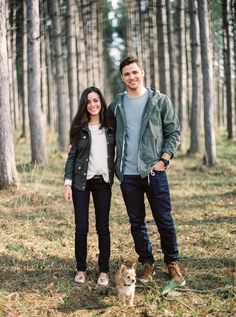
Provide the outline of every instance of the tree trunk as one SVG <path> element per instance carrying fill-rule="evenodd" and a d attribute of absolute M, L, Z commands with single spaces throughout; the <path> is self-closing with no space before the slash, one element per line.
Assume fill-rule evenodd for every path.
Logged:
<path fill-rule="evenodd" d="M 58 0 L 50 0 L 51 9 L 51 13 L 53 25 L 53 42 L 55 59 L 56 71 L 56 78 L 57 94 L 58 116 L 58 126 L 59 144 L 60 150 L 65 151 L 68 141 L 67 143 L 68 138 L 66 136 L 66 117 L 65 113 L 66 103 L 66 93 L 64 76 L 63 61 L 62 39 L 61 38 L 61 27 L 59 11 L 58 4 Z"/>
<path fill-rule="evenodd" d="M 171 15 L 170 1 L 168 0 L 166 0 L 166 6 L 167 26 L 168 45 L 169 59 L 169 69 L 170 79 L 169 77 L 170 83 L 171 98 L 173 106 L 176 110 L 176 85 L 177 87 L 176 80 L 176 66 L 174 50 L 174 46 L 173 31 Z"/>
<path fill-rule="evenodd" d="M 47 119 L 46 121 L 48 108 L 47 106 L 48 102 L 48 90 L 47 79 L 46 58 L 46 37 L 45 32 L 44 7 L 43 0 L 39 0 L 41 1 L 40 6 L 40 11 L 41 17 L 40 22 L 41 20 L 40 27 L 40 62 L 41 68 L 40 66 L 41 72 L 41 105 L 43 116 L 43 126 L 47 126 Z"/>
<path fill-rule="evenodd" d="M 225 83 L 226 89 L 227 111 L 227 129 L 228 139 L 232 139 L 233 137 L 233 130 L 232 109 L 232 99 L 231 78 L 231 54 L 230 43 L 229 26 L 228 7 L 229 5 L 228 0 L 223 0 L 222 3 L 223 22 L 224 34 L 224 65 Z"/>
<path fill-rule="evenodd" d="M 154 30 L 155 26 L 153 24 L 153 19 L 152 17 L 154 13 L 153 2 L 155 0 L 149 0 L 148 14 L 149 28 L 149 45 L 150 71 L 150 87 L 155 87 L 155 69 L 154 50 L 154 42 L 156 38 L 154 38 Z"/>
<path fill-rule="evenodd" d="M 85 41 L 85 37 L 83 23 L 83 16 L 82 14 L 81 3 L 79 7 L 78 1 L 77 4 L 76 26 L 77 43 L 78 61 L 78 74 L 77 72 L 78 79 L 78 97 L 80 94 L 80 92 L 84 90 L 88 85 L 88 79 L 86 69 L 86 54 Z"/>
<path fill-rule="evenodd" d="M 11 39 L 12 36 L 11 33 L 10 14 L 9 15 L 10 8 L 9 3 L 6 8 L 6 15 L 7 35 L 7 48 L 8 62 L 8 66 L 9 86 L 9 103 L 11 118 L 11 120 L 13 124 L 13 129 L 15 129 L 15 122 L 14 109 L 13 82 L 12 74 L 13 60 L 12 54 Z"/>
<path fill-rule="evenodd" d="M 196 0 L 189 0 L 190 27 L 191 47 L 191 54 L 192 76 L 192 91 L 191 114 L 191 122 L 190 126 L 191 130 L 191 137 L 189 153 L 193 154 L 199 152 L 200 148 L 200 122 L 199 124 L 200 118 L 200 81 L 200 57 L 199 34 L 199 30 L 197 22 L 197 11 Z"/>
<path fill-rule="evenodd" d="M 23 128 L 22 126 L 23 134 L 23 138 L 24 136 L 27 141 L 30 139 L 29 119 L 28 102 L 28 71 L 27 50 L 27 5 L 25 0 L 23 3 L 23 14 L 24 18 L 23 27 Z"/>
<path fill-rule="evenodd" d="M 13 96 L 14 112 L 15 128 L 17 129 L 19 128 L 20 120 L 19 102 L 18 97 L 18 92 L 17 77 L 17 73 L 16 64 L 17 66 L 16 59 L 16 8 L 14 5 L 13 10 L 12 29 L 11 47 L 12 53 L 12 72 Z"/>
<path fill-rule="evenodd" d="M 187 126 L 187 122 L 186 99 L 186 75 L 185 42 L 185 35 L 184 12 L 184 0 L 178 0 L 178 11 L 177 15 L 178 19 L 177 33 L 178 39 L 178 77 L 178 101 L 179 107 L 178 111 L 181 128 L 181 150 L 184 151 L 186 150 L 186 142 Z"/>
<path fill-rule="evenodd" d="M 204 111 L 204 120 L 205 142 L 205 162 L 207 166 L 212 166 L 217 163 L 216 156 L 215 132 L 214 130 L 214 109 L 213 86 L 213 72 L 210 40 L 209 27 L 208 7 L 207 0 L 198 0 L 198 14 L 200 30 L 201 55 L 201 59 L 203 80 Z"/>
<path fill-rule="evenodd" d="M 167 93 L 166 82 L 166 58 L 165 49 L 164 32 L 163 15 L 162 4 L 162 0 L 157 0 L 157 12 L 156 10 L 157 18 L 157 33 L 158 51 L 158 55 L 159 75 L 159 88 L 161 92 L 162 93 L 166 94 Z"/>
<path fill-rule="evenodd" d="M 6 34 L 6 0 L 0 0 L 0 65 L 0 83 L 1 81 L 0 90 L 0 189 L 7 188 L 11 186 L 16 186 L 18 183 L 18 179 L 15 160 L 14 148 L 13 135 L 11 125 L 11 121 L 9 103 L 9 88 L 8 65 L 7 51 Z"/>
<path fill-rule="evenodd" d="M 40 29 L 39 8 L 39 4 L 38 0 L 27 0 L 27 19 L 28 23 L 27 27 L 28 35 L 27 49 L 28 57 L 28 97 L 29 119 L 30 124 L 31 144 L 32 162 L 36 163 L 45 164 L 47 161 L 47 155 L 45 137 L 45 127 L 43 124 L 43 116 L 41 108 L 40 66 Z"/>
<path fill-rule="evenodd" d="M 78 105 L 77 88 L 78 84 L 77 79 L 77 67 L 76 44 L 76 40 L 75 17 L 75 0 L 67 0 L 68 13 L 67 24 L 67 34 L 68 56 L 68 81 L 69 89 L 70 111 L 70 121 L 71 123 L 73 119 L 77 110 Z"/>

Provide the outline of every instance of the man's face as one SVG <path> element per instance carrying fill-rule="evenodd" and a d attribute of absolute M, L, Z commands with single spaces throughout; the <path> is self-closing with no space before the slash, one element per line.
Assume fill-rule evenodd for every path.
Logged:
<path fill-rule="evenodd" d="M 143 83 L 144 71 L 135 63 L 131 63 L 131 64 L 124 66 L 122 70 L 121 78 L 125 85 L 128 90 L 137 90 L 141 85 L 142 87 Z"/>

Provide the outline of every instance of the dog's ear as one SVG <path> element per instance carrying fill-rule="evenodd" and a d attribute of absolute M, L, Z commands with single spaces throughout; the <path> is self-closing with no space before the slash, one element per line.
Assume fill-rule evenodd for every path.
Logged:
<path fill-rule="evenodd" d="M 123 264 L 121 264 L 120 271 L 122 273 L 124 273 L 127 269 L 127 267 Z"/>
<path fill-rule="evenodd" d="M 134 261 L 131 268 L 134 269 L 138 268 L 137 267 L 137 263 L 135 262 Z"/>

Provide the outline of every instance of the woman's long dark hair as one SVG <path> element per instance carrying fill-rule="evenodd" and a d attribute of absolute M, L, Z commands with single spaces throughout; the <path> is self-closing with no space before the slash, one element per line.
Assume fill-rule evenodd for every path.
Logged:
<path fill-rule="evenodd" d="M 108 111 L 107 106 L 105 99 L 103 95 L 99 89 L 93 86 L 86 88 L 82 93 L 80 98 L 78 110 L 72 122 L 71 128 L 70 131 L 70 141 L 75 140 L 78 138 L 78 134 L 81 128 L 84 127 L 88 126 L 88 124 L 90 120 L 90 115 L 88 111 L 87 110 L 88 98 L 88 94 L 92 92 L 94 92 L 98 94 L 101 104 L 101 110 L 99 114 L 100 124 L 101 124 L 100 128 L 107 128 L 113 130 L 114 130 L 115 125 L 115 121 L 113 115 Z"/>

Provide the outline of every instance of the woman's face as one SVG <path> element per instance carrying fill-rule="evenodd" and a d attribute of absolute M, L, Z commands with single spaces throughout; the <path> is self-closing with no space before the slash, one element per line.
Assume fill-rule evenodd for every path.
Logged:
<path fill-rule="evenodd" d="M 90 92 L 87 97 L 88 100 L 87 105 L 87 110 L 91 117 L 92 116 L 99 116 L 99 114 L 101 110 L 101 102 L 99 96 L 96 92 Z"/>

